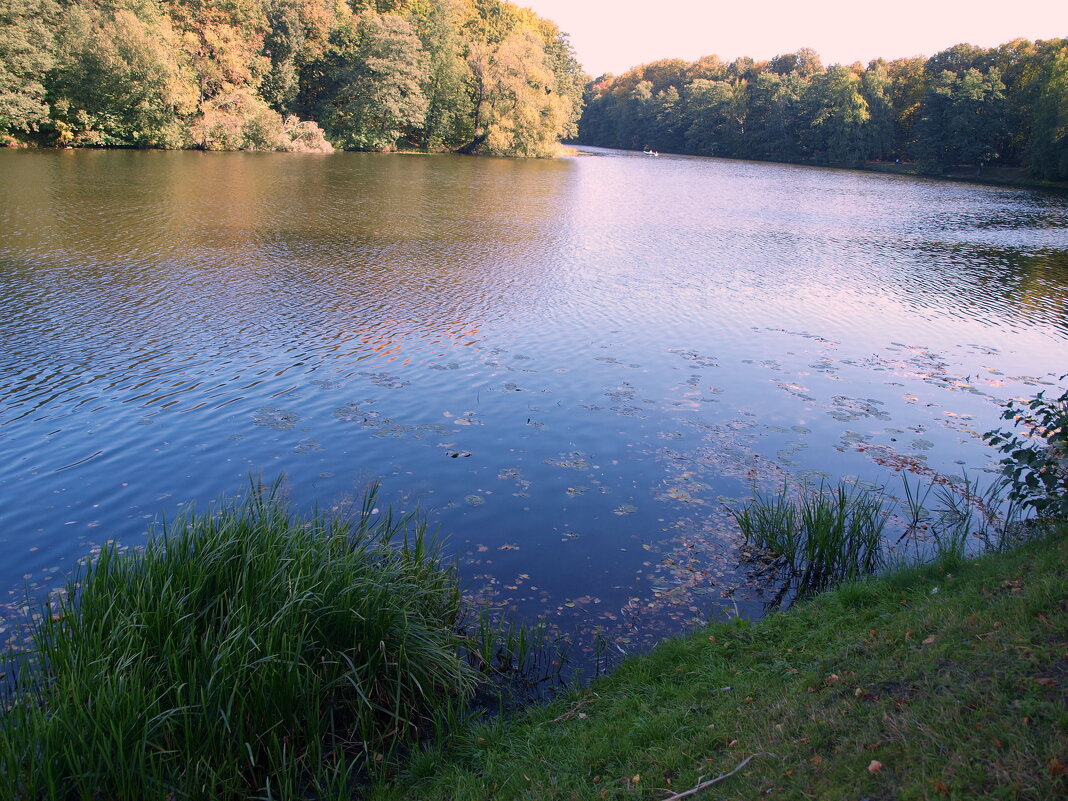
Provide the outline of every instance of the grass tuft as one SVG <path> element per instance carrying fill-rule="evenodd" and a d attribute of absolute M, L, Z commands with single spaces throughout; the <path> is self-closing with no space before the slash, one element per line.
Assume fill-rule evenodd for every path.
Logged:
<path fill-rule="evenodd" d="M 348 797 L 356 780 L 365 779 L 472 696 L 477 674 L 459 655 L 462 644 L 456 629 L 462 605 L 455 570 L 443 567 L 422 523 L 373 513 L 374 492 L 368 494 L 360 517 L 350 524 L 319 515 L 295 519 L 279 499 L 276 485 L 209 515 L 191 516 L 167 527 L 140 552 L 125 554 L 106 546 L 64 596 L 55 597 L 33 632 L 33 652 L 23 657 L 16 688 L 0 718 L 0 797 L 7 799 L 127 799 Z"/>
<path fill-rule="evenodd" d="M 776 495 L 758 495 L 748 506 L 733 512 L 748 545 L 768 554 L 784 568 L 789 580 L 785 586 L 803 597 L 875 573 L 882 565 L 882 537 L 890 512 L 878 495 L 843 483 L 833 488 L 821 484 L 818 488 L 800 487 L 795 494 L 785 485 Z"/>

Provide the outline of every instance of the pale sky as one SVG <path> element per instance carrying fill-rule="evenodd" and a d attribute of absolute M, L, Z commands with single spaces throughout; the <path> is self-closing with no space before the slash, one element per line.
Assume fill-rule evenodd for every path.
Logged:
<path fill-rule="evenodd" d="M 878 57 L 893 58 L 933 54 L 961 41 L 988 48 L 1019 37 L 1035 40 L 1068 37 L 1068 0 L 893 0 L 889 2 L 857 0 L 655 0 L 640 3 L 615 0 L 511 0 L 557 22 L 562 30 L 570 34 L 580 62 L 593 77 L 609 71 L 617 75 L 636 65 L 663 58 L 696 59 L 713 53 L 728 61 L 743 55 L 762 60 L 809 46 L 819 53 L 824 64 L 866 62 Z"/>

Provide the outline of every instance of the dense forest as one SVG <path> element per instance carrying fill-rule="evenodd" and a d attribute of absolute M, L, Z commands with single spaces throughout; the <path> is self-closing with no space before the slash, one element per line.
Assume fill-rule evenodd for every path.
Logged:
<path fill-rule="evenodd" d="M 0 0 L 0 144 L 273 150 L 385 150 L 411 148 L 522 156 L 551 156 L 561 138 L 575 135 L 586 80 L 566 37 L 554 23 L 502 0 L 19 0 Z"/>
<path fill-rule="evenodd" d="M 1068 38 L 1033 42 L 1020 39 L 989 49 L 960 44 L 932 56 L 824 67 L 815 51 L 804 49 L 763 62 L 743 57 L 728 64 L 713 55 L 691 63 L 673 58 L 642 65 L 619 76 L 605 75 L 588 85 L 579 141 L 586 144 L 633 149 L 648 148 L 679 153 L 742 158 L 849 164 L 871 161 L 910 161 L 932 174 L 958 165 L 1027 167 L 1040 178 L 1068 180 Z"/>

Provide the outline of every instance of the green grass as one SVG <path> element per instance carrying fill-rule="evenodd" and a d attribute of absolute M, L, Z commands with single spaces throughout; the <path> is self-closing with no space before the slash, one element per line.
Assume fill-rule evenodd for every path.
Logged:
<path fill-rule="evenodd" d="M 548 706 L 533 708 L 512 721 L 487 723 L 417 754 L 401 778 L 373 790 L 373 801 L 494 799 L 662 799 L 725 773 L 758 753 L 742 770 L 695 797 L 725 799 L 1050 799 L 1068 796 L 1068 526 L 1054 535 L 1001 554 L 972 559 L 953 557 L 846 586 L 754 623 L 735 620 L 660 645 L 650 654 L 626 661 L 615 673 Z"/>
<path fill-rule="evenodd" d="M 456 631 L 461 600 L 455 572 L 442 567 L 421 526 L 372 513 L 373 492 L 354 524 L 317 516 L 303 521 L 290 515 L 272 491 L 254 491 L 247 501 L 167 526 L 143 551 L 121 556 L 113 546 L 104 548 L 66 595 L 55 599 L 33 634 L 36 650 L 0 720 L 0 799 L 118 799 L 349 798 L 353 784 L 388 764 L 401 749 L 437 724 L 439 730 L 476 685 L 476 672 L 460 657 L 462 642 Z"/>

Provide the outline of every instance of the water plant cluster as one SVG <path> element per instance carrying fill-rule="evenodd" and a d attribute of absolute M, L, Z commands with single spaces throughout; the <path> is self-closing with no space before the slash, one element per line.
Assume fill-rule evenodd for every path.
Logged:
<path fill-rule="evenodd" d="M 1038 522 L 1068 518 L 1068 391 L 1053 399 L 1041 392 L 1027 402 L 1010 401 L 1001 416 L 1024 427 L 1023 435 L 995 429 L 982 436 L 1003 453 L 1001 476 L 986 484 L 965 474 L 953 480 L 940 477 L 925 484 L 903 475 L 903 498 L 899 501 L 883 491 L 848 484 L 790 487 L 788 482 L 775 494 L 756 492 L 753 500 L 733 513 L 759 572 L 773 575 L 780 583 L 774 602 L 811 595 L 828 588 L 856 581 L 906 557 L 904 553 L 893 554 L 885 536 L 888 521 L 896 515 L 904 529 L 896 544 L 913 548 L 912 558 L 921 560 L 951 555 L 959 558 L 970 552 L 1003 551 L 1027 538 Z"/>
<path fill-rule="evenodd" d="M 793 494 L 787 484 L 775 495 L 758 494 L 752 503 L 734 513 L 747 544 L 771 555 L 772 567 L 781 567 L 788 577 L 782 587 L 795 587 L 800 595 L 811 594 L 834 584 L 857 579 L 876 572 L 883 563 L 882 541 L 889 511 L 877 495 L 842 483 L 836 487 L 801 488 Z"/>
<path fill-rule="evenodd" d="M 243 502 L 168 525 L 142 551 L 121 555 L 111 544 L 89 563 L 70 595 L 54 597 L 34 633 L 34 652 L 22 656 L 0 725 L 0 797 L 7 799 L 296 798 L 307 792 L 321 798 L 350 796 L 353 780 L 391 762 L 398 750 L 442 722 L 475 692 L 477 672 L 460 654 L 464 642 L 456 630 L 462 603 L 455 571 L 443 566 L 422 525 L 375 511 L 373 492 L 352 524 L 318 515 L 305 520 L 292 517 L 274 490 L 256 490 Z"/>

